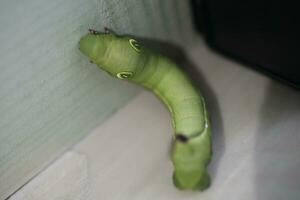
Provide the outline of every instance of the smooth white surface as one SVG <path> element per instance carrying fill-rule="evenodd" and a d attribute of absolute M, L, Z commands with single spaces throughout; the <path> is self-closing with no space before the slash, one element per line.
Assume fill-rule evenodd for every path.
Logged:
<path fill-rule="evenodd" d="M 51 200 L 55 199 L 74 200 L 83 200 L 88 199 L 90 194 L 89 177 L 86 156 L 72 151 L 66 153 L 48 168 L 45 170 L 25 186 L 25 188 L 16 193 L 10 200 Z M 28 192 L 29 189 L 32 192 Z"/>
<path fill-rule="evenodd" d="M 94 131 L 79 144 L 71 150 L 86 156 L 89 179 L 88 177 L 90 196 L 86 199 L 133 200 L 146 200 L 159 199 L 166 200 L 187 199 L 218 200 L 222 199 L 239 200 L 300 200 L 300 194 L 300 134 L 300 94 L 296 91 L 271 80 L 253 71 L 213 53 L 204 46 L 202 40 L 198 40 L 188 51 L 190 63 L 194 63 L 198 72 L 201 72 L 202 76 L 194 72 L 198 78 L 202 77 L 200 86 L 207 100 L 212 120 L 214 132 L 214 153 L 213 160 L 209 168 L 213 180 L 211 188 L 204 192 L 179 191 L 174 188 L 171 180 L 172 166 L 169 157 L 172 130 L 170 116 L 164 106 L 149 92 L 143 92 Z M 31 193 L 35 191 L 25 186 L 22 190 Z M 64 191 L 64 185 L 60 185 L 57 192 Z"/>

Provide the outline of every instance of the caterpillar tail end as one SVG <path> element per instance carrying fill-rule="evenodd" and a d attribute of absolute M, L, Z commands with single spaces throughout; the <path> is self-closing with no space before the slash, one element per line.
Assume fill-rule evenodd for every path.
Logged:
<path fill-rule="evenodd" d="M 202 178 L 202 179 L 199 180 L 197 184 L 193 189 L 203 191 L 209 188 L 211 184 L 211 179 L 208 173 L 206 172 L 205 172 Z"/>
<path fill-rule="evenodd" d="M 181 190 L 192 190 L 203 191 L 209 188 L 211 184 L 211 179 L 208 173 L 205 171 L 199 180 L 194 184 L 184 183 L 180 181 L 181 180 L 176 177 L 176 173 L 174 171 L 173 176 L 173 183 L 175 187 Z"/>

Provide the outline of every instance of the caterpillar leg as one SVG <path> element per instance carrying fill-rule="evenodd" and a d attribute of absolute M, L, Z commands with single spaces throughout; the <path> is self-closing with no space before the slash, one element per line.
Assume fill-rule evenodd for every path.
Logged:
<path fill-rule="evenodd" d="M 104 33 L 106 34 L 110 34 L 115 32 L 113 31 L 109 28 L 108 27 L 104 27 Z"/>
<path fill-rule="evenodd" d="M 100 35 L 101 33 L 99 31 L 92 29 L 88 29 L 88 32 L 93 35 Z"/>

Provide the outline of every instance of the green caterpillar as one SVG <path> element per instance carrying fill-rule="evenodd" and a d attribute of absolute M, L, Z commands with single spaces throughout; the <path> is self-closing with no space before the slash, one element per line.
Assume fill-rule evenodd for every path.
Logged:
<path fill-rule="evenodd" d="M 186 75 L 169 59 L 150 50 L 140 45 L 135 39 L 125 36 L 118 36 L 112 33 L 101 33 L 93 31 L 81 38 L 79 45 L 79 50 L 102 69 L 114 77 L 121 79 L 125 79 L 131 82 L 141 85 L 155 93 L 163 102 L 168 108 L 172 115 L 173 125 L 175 131 L 173 148 L 171 156 L 174 168 L 173 181 L 177 188 L 182 189 L 203 190 L 209 187 L 210 183 L 210 177 L 206 168 L 211 159 L 212 152 L 211 147 L 211 126 L 203 97 L 201 95 L 193 85 Z"/>

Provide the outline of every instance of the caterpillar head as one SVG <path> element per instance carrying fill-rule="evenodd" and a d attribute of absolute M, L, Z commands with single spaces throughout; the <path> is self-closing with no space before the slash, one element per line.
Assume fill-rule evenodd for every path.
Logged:
<path fill-rule="evenodd" d="M 114 34 L 110 33 L 96 33 L 98 34 L 89 33 L 81 38 L 79 44 L 79 48 L 82 53 L 88 57 L 92 62 L 97 64 L 102 69 L 107 72 L 111 75 L 118 78 L 123 79 L 132 79 L 140 73 L 145 65 L 146 57 L 142 50 L 144 50 L 135 39 L 125 36 L 118 36 Z"/>

